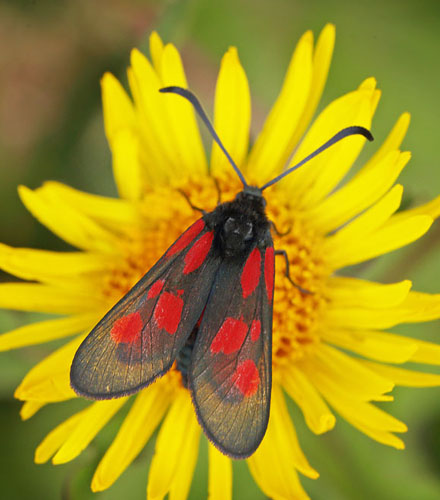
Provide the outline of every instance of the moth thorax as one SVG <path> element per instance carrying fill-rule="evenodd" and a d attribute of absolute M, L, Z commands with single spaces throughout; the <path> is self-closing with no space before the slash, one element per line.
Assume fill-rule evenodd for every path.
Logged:
<path fill-rule="evenodd" d="M 242 219 L 244 218 L 231 216 L 226 219 L 221 232 L 221 236 L 222 244 L 225 255 L 230 256 L 238 255 L 244 251 L 254 236 L 254 225 L 251 221 Z"/>

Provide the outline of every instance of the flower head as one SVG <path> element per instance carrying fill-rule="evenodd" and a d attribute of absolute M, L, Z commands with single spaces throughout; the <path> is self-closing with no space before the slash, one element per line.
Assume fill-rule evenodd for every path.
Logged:
<path fill-rule="evenodd" d="M 394 386 L 432 386 L 440 384 L 440 377 L 399 367 L 409 361 L 440 365 L 440 346 L 386 331 L 397 324 L 432 320 L 440 317 L 440 296 L 410 291 L 409 280 L 386 285 L 336 274 L 344 267 L 371 259 L 403 246 L 424 235 L 440 211 L 440 199 L 410 210 L 398 212 L 403 187 L 393 184 L 411 156 L 399 149 L 410 120 L 405 112 L 371 159 L 350 179 L 342 183 L 366 141 L 361 137 L 348 137 L 266 191 L 268 215 L 283 235 L 274 234 L 275 247 L 286 250 L 292 279 L 312 294 L 304 294 L 287 280 L 283 263 L 277 261 L 274 302 L 273 337 L 273 393 L 268 431 L 257 451 L 247 461 L 253 477 L 265 494 L 273 498 L 308 498 L 299 481 L 298 472 L 312 478 L 319 477 L 301 450 L 282 390 L 298 404 L 311 431 L 319 435 L 334 428 L 335 412 L 376 441 L 400 449 L 405 445 L 395 434 L 405 432 L 407 426 L 374 404 L 391 400 Z M 19 193 L 28 210 L 52 231 L 79 250 L 63 253 L 0 246 L 0 265 L 6 271 L 30 282 L 0 284 L 0 307 L 57 314 L 61 317 L 24 326 L 0 336 L 0 348 L 4 350 L 76 335 L 34 367 L 16 390 L 16 397 L 23 401 L 22 418 L 29 418 L 47 403 L 76 398 L 68 379 L 73 356 L 85 336 L 110 307 L 132 287 L 198 216 L 179 192 L 185 192 L 193 204 L 211 211 L 217 200 L 216 181 L 220 186 L 223 200 L 232 199 L 241 188 L 224 155 L 214 143 L 208 163 L 192 107 L 186 102 L 159 94 L 157 89 L 170 85 L 187 86 L 179 54 L 172 44 L 164 45 L 155 32 L 150 39 L 151 62 L 134 49 L 128 73 L 131 99 L 112 75 L 106 74 L 102 81 L 105 128 L 113 156 L 114 175 L 120 196 L 117 200 L 84 193 L 51 181 L 34 191 L 20 186 Z M 250 182 L 260 186 L 281 172 L 285 166 L 301 160 L 341 129 L 355 124 L 369 129 L 380 95 L 373 78 L 366 79 L 357 89 L 332 102 L 311 122 L 326 80 L 334 43 L 334 27 L 326 25 L 314 47 L 312 34 L 308 31 L 297 44 L 281 91 L 259 135 L 248 152 L 251 109 L 248 83 L 234 48 L 229 49 L 222 61 L 215 94 L 214 126 L 232 157 Z M 123 405 L 132 404 L 114 440 L 102 458 L 91 483 L 95 492 L 109 487 L 131 463 L 159 427 L 147 488 L 148 498 L 186 498 L 197 458 L 200 429 L 180 373 L 174 369 L 134 397 L 94 402 L 56 427 L 37 448 L 35 462 L 64 463 L 78 456 Z M 209 498 L 231 498 L 232 477 L 231 461 L 209 444 Z"/>

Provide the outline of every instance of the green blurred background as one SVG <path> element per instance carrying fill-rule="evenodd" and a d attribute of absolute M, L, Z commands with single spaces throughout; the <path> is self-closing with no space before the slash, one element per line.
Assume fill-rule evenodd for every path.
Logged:
<path fill-rule="evenodd" d="M 1 165 L 0 202 L 1 210 L 0 241 L 17 246 L 64 249 L 68 247 L 35 222 L 19 202 L 15 186 L 22 183 L 34 189 L 47 179 L 58 180 L 87 191 L 114 196 L 110 156 L 103 132 L 99 80 L 104 71 L 110 70 L 124 81 L 131 47 L 137 46 L 146 52 L 149 31 L 156 29 L 165 41 L 173 41 L 183 54 L 190 85 L 212 111 L 212 97 L 221 56 L 230 45 L 236 45 L 249 78 L 253 100 L 254 130 L 258 129 L 278 91 L 294 45 L 303 32 L 310 28 L 317 34 L 329 20 L 337 25 L 337 38 L 335 54 L 322 105 L 357 86 L 366 77 L 374 75 L 384 93 L 372 129 L 378 141 L 367 150 L 373 152 L 402 111 L 409 110 L 413 121 L 403 147 L 412 151 L 414 156 L 400 179 L 405 186 L 405 204 L 424 202 L 440 193 L 439 137 L 440 85 L 440 2 L 435 0 L 347 1 L 253 0 L 193 1 L 87 0 L 1 0 L 0 5 L 0 137 Z M 313 500 L 366 499 L 432 500 L 440 498 L 440 389 L 396 390 L 397 402 L 385 407 L 409 424 L 406 452 L 396 451 L 371 441 L 340 420 L 333 432 L 317 438 L 308 431 L 297 408 L 291 407 L 300 441 L 312 465 L 322 473 L 319 481 L 302 480 Z M 0 497 L 7 499 L 139 499 L 144 498 L 149 461 L 154 447 L 152 442 L 130 468 L 109 491 L 93 495 L 88 488 L 93 471 L 118 426 L 121 416 L 112 421 L 77 460 L 63 466 L 33 465 L 33 450 L 51 428 L 78 408 L 79 400 L 45 408 L 28 422 L 19 419 L 20 404 L 12 399 L 13 391 L 29 368 L 54 346 L 29 348 L 0 355 Z M 439 223 L 418 243 L 355 271 L 382 281 L 412 278 L 416 290 L 440 293 Z M 234 499 L 265 498 L 252 482 L 244 462 L 234 467 Z M 205 499 L 207 483 L 206 444 L 204 438 L 190 499 Z M 439 321 L 398 330 L 421 338 L 439 341 Z M 30 320 L 27 315 L 9 312 L 0 312 L 0 332 Z"/>

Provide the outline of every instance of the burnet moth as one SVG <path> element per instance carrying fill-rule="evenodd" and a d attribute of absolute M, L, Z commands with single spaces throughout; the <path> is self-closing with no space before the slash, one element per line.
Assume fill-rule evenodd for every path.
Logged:
<path fill-rule="evenodd" d="M 271 373 L 272 325 L 275 255 L 283 251 L 275 252 L 271 232 L 271 224 L 266 215 L 263 191 L 341 139 L 358 134 L 372 141 L 372 134 L 364 127 L 354 126 L 343 129 L 314 152 L 261 187 L 250 186 L 224 147 L 196 97 L 188 90 L 178 87 L 166 87 L 159 92 L 178 94 L 192 104 L 243 184 L 243 189 L 233 201 L 221 203 L 211 212 L 206 212 L 182 234 L 136 285 L 109 311 L 84 340 L 75 354 L 71 368 L 71 386 L 78 395 L 97 400 L 116 398 L 136 393 L 170 370 L 174 363 L 182 375 L 182 382 L 189 389 L 199 422 L 209 440 L 224 454 L 237 459 L 248 457 L 255 452 L 263 438 L 268 424 L 271 393 Z"/>

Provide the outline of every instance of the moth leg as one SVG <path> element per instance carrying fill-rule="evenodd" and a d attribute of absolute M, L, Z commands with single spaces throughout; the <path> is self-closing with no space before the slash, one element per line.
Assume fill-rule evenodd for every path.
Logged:
<path fill-rule="evenodd" d="M 269 221 L 272 229 L 273 229 L 277 236 L 281 237 L 285 236 L 290 233 L 291 229 L 291 227 L 289 227 L 286 231 L 282 232 L 278 230 L 278 229 L 273 221 Z"/>
<path fill-rule="evenodd" d="M 214 184 L 217 192 L 217 205 L 221 204 L 221 190 L 219 184 L 219 183 L 216 177 L 212 177 L 213 181 Z"/>
<path fill-rule="evenodd" d="M 295 283 L 292 279 L 290 275 L 290 267 L 288 259 L 287 252 L 284 250 L 275 250 L 275 256 L 280 255 L 284 257 L 285 263 L 286 268 L 285 275 L 292 285 L 298 289 L 301 292 L 305 294 L 311 294 L 314 293 L 310 291 L 303 288 L 299 285 Z"/>
<path fill-rule="evenodd" d="M 194 205 L 193 204 L 190 199 L 189 197 L 183 190 L 179 189 L 177 191 L 183 196 L 193 210 L 198 211 L 202 213 L 202 215 L 206 215 L 207 212 L 203 209 Z"/>

